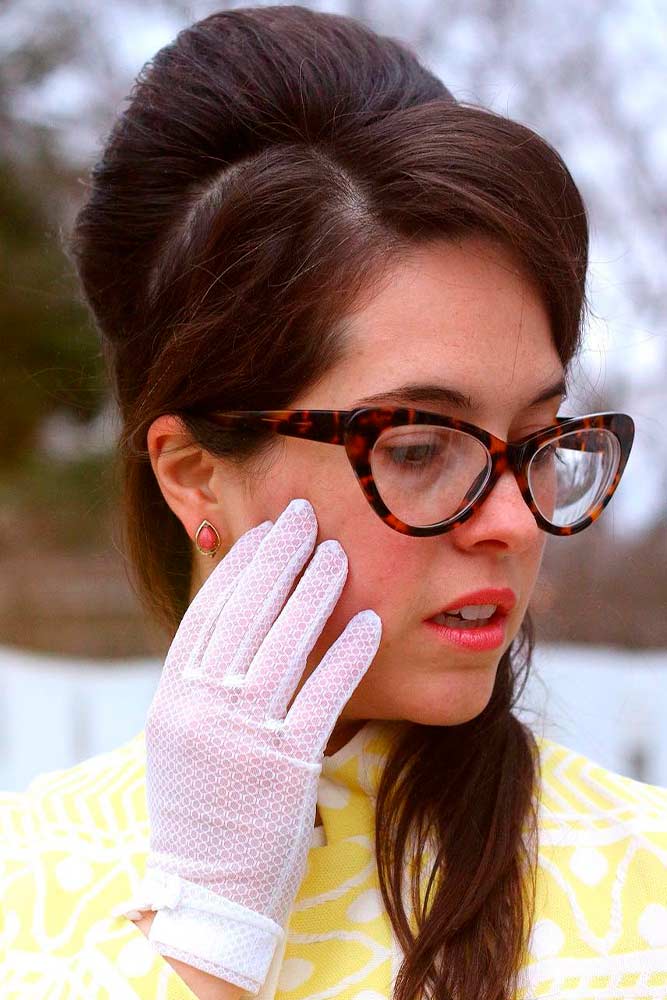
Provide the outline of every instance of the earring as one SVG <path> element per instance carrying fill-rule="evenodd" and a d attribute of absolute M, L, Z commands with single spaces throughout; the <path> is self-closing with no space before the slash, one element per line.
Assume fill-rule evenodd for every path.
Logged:
<path fill-rule="evenodd" d="M 221 544 L 221 540 L 217 529 L 208 520 L 204 519 L 199 526 L 196 532 L 195 539 L 195 543 L 198 549 L 202 554 L 207 555 L 214 556 Z"/>

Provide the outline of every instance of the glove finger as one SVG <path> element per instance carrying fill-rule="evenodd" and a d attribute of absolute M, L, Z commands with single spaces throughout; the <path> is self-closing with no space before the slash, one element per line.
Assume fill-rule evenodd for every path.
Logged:
<path fill-rule="evenodd" d="M 182 672 L 186 675 L 196 675 L 203 656 L 220 613 L 246 569 L 251 565 L 264 538 L 270 533 L 273 522 L 265 521 L 244 533 L 235 543 L 198 590 L 183 616 L 166 656 L 163 672 L 163 677 Z"/>
<path fill-rule="evenodd" d="M 247 669 L 282 607 L 295 579 L 307 561 L 313 548 L 317 533 L 317 522 L 313 508 L 307 500 L 297 499 L 290 502 L 262 542 L 254 559 L 220 615 L 201 663 L 201 673 L 209 682 L 230 687 L 242 687 Z"/>
<path fill-rule="evenodd" d="M 307 658 L 339 598 L 347 578 L 348 560 L 342 546 L 335 540 L 327 540 L 320 544 L 297 586 L 263 641 L 247 672 L 245 688 L 251 713 L 254 717 L 283 720 L 287 708 L 305 668 Z"/>
<path fill-rule="evenodd" d="M 316 759 L 322 756 L 337 720 L 374 658 L 380 643 L 382 631 L 382 620 L 373 610 L 367 609 L 354 616 L 306 681 L 287 714 L 284 725 L 284 737 L 291 747 L 298 748 L 299 755 L 305 759 Z"/>

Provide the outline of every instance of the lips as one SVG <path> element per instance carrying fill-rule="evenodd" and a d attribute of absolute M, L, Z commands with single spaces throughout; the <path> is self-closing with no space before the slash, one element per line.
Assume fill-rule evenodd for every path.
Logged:
<path fill-rule="evenodd" d="M 515 593 L 510 588 L 485 588 L 461 595 L 456 598 L 447 605 L 436 610 L 431 617 L 446 612 L 459 609 L 468 605 L 498 605 L 495 614 L 507 615 L 512 611 L 517 601 Z"/>

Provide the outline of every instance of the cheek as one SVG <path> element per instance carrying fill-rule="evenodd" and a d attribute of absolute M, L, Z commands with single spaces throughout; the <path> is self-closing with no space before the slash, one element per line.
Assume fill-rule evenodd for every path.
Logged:
<path fill-rule="evenodd" d="M 348 573 L 344 588 L 321 637 L 323 644 L 330 644 L 342 631 L 351 618 L 360 611 L 369 608 L 375 611 L 382 619 L 382 642 L 385 648 L 392 638 L 400 634 L 403 622 L 418 614 L 419 594 L 416 582 L 423 579 L 425 568 L 420 562 L 419 550 L 412 539 L 391 530 L 369 511 L 370 517 L 366 516 L 358 522 L 341 524 L 338 532 L 332 531 L 326 537 L 334 537 L 341 543 L 348 557 Z M 318 643 L 322 655 L 326 650 Z"/>
<path fill-rule="evenodd" d="M 546 533 L 540 531 L 534 546 L 530 550 L 527 556 L 526 560 L 524 584 L 525 592 L 531 592 L 534 586 L 540 571 L 547 539 Z"/>
<path fill-rule="evenodd" d="M 303 452 L 288 449 L 282 461 L 278 462 L 262 485 L 262 507 L 269 512 L 263 515 L 275 519 L 293 498 L 304 497 L 313 505 L 318 523 L 317 545 L 325 539 L 335 539 L 341 544 L 348 558 L 348 575 L 341 595 L 309 659 L 320 659 L 355 614 L 368 607 L 377 612 L 383 622 L 383 642 L 400 631 L 400 622 L 422 612 L 417 584 L 426 574 L 427 548 L 414 539 L 394 531 L 382 522 L 370 508 L 344 455 L 313 455 L 307 465 L 303 460 Z"/>

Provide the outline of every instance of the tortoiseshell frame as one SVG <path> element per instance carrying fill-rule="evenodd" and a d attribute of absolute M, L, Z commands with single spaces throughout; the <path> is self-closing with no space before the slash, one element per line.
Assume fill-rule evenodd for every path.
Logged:
<path fill-rule="evenodd" d="M 476 425 L 428 411 L 387 406 L 349 410 L 303 410 L 206 411 L 206 416 L 225 428 L 247 431 L 268 430 L 284 435 L 344 446 L 350 463 L 368 502 L 377 515 L 391 528 L 403 534 L 426 537 L 444 533 L 470 518 L 483 502 L 505 470 L 510 467 L 513 471 L 524 499 L 540 528 L 553 535 L 566 536 L 581 532 L 599 517 L 618 486 L 630 453 L 634 437 L 634 423 L 631 417 L 622 413 L 607 412 L 575 417 L 557 417 L 555 423 L 510 444 Z M 469 434 L 481 442 L 490 454 L 491 472 L 486 482 L 465 508 L 453 517 L 429 526 L 410 526 L 391 513 L 377 491 L 370 466 L 370 454 L 380 434 L 387 427 L 423 424 L 446 427 Z M 556 526 L 542 516 L 530 492 L 527 475 L 527 465 L 540 446 L 566 432 L 584 431 L 596 428 L 611 431 L 620 444 L 620 460 L 612 481 L 599 502 L 583 520 L 567 526 Z M 585 451 L 582 441 L 568 440 L 567 447 Z"/>

